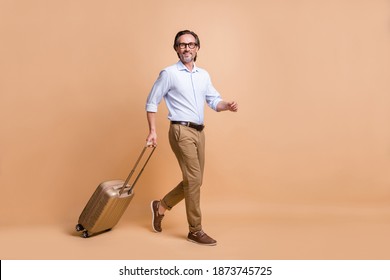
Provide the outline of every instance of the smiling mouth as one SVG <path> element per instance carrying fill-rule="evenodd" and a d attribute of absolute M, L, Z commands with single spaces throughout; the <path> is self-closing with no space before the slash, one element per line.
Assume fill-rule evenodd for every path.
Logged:
<path fill-rule="evenodd" d="M 183 52 L 181 56 L 183 61 L 188 62 L 192 61 L 193 59 L 193 54 L 189 51 L 185 51 L 187 52 Z"/>

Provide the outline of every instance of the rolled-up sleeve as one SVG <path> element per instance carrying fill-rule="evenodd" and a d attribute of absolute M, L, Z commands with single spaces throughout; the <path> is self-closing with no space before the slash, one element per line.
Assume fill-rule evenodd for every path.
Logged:
<path fill-rule="evenodd" d="M 220 95 L 217 90 L 216 90 L 212 84 L 210 78 L 208 82 L 206 97 L 206 101 L 209 107 L 216 111 L 217 111 L 217 106 L 220 101 L 222 101 L 222 99 Z"/>
<path fill-rule="evenodd" d="M 169 76 L 167 72 L 168 71 L 162 70 L 160 73 L 158 78 L 154 84 L 147 98 L 146 104 L 145 108 L 147 112 L 157 112 L 158 108 L 158 106 L 160 103 L 165 94 L 168 92 L 169 88 Z"/>

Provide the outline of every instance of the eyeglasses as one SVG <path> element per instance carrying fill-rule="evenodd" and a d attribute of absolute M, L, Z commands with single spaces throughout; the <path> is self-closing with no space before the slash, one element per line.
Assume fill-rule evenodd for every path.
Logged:
<path fill-rule="evenodd" d="M 180 49 L 184 49 L 188 46 L 190 49 L 194 49 L 197 45 L 196 43 L 192 42 L 188 43 L 178 43 L 177 45 Z"/>

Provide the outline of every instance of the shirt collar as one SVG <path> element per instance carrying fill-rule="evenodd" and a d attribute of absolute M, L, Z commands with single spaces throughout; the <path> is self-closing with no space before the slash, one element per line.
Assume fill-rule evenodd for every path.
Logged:
<path fill-rule="evenodd" d="M 179 71 L 186 70 L 184 71 L 190 72 L 187 67 L 183 64 L 181 60 L 180 59 L 177 63 L 177 67 Z M 192 72 L 195 73 L 193 72 L 198 72 L 198 69 L 194 61 L 194 66 Z"/>

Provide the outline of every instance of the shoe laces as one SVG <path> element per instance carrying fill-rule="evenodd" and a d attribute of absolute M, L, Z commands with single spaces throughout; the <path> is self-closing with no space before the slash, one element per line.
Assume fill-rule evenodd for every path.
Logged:
<path fill-rule="evenodd" d="M 205 235 L 205 232 L 202 230 L 198 230 L 200 231 L 197 231 L 191 234 L 193 234 L 193 235 L 201 237 Z"/>
<path fill-rule="evenodd" d="M 161 201 L 159 201 L 156 206 L 156 217 L 162 219 L 164 216 L 164 214 L 160 214 L 159 211 L 159 207 L 161 203 Z"/>

